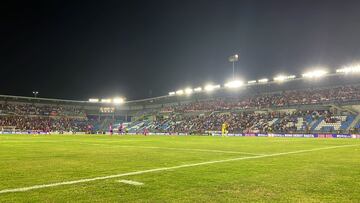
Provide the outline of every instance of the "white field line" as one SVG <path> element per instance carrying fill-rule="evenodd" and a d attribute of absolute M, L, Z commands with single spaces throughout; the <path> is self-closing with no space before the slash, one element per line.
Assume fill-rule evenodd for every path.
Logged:
<path fill-rule="evenodd" d="M 120 180 L 116 182 L 118 182 L 128 184 L 138 186 L 143 185 L 145 184 L 140 182 L 128 180 Z"/>
<path fill-rule="evenodd" d="M 118 147 L 131 148 L 135 148 L 154 149 L 162 149 L 175 150 L 186 151 L 190 151 L 209 152 L 220 153 L 239 154 L 244 154 L 257 156 L 260 155 L 265 155 L 263 154 L 253 153 L 237 151 L 218 150 L 206 149 L 202 149 L 186 148 L 182 148 L 164 147 L 148 146 L 144 146 L 126 145 L 107 145 L 110 147 Z M 96 143 L 98 144 L 92 143 L 80 143 L 82 144 L 97 145 L 101 145 L 103 146 L 108 144 L 104 144 Z"/>
<path fill-rule="evenodd" d="M 276 153 L 272 154 L 255 156 L 245 157 L 234 158 L 221 160 L 209 161 L 197 163 L 180 165 L 176 166 L 151 169 L 131 172 L 106 176 L 102 176 L 98 177 L 82 179 L 77 180 L 60 182 L 48 184 L 37 185 L 26 187 L 17 188 L 0 190 L 0 194 L 9 193 L 19 192 L 23 192 L 38 189 L 54 187 L 66 185 L 70 185 L 101 180 L 111 179 L 116 178 L 129 176 L 142 174 L 155 172 L 172 170 L 176 169 L 192 167 L 213 164 L 220 163 L 237 161 L 241 160 L 256 159 L 268 157 L 273 157 L 292 154 L 297 154 L 301 153 L 317 151 L 331 149 L 347 147 L 360 146 L 360 145 L 346 145 L 334 146 L 319 148 L 304 150 L 300 150 L 288 152 Z"/>

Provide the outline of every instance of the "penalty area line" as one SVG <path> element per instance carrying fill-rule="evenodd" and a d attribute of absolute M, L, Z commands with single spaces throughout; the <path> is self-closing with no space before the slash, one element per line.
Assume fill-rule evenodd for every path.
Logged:
<path fill-rule="evenodd" d="M 296 154 L 324 150 L 356 146 L 360 146 L 360 145 L 342 145 L 326 147 L 311 149 L 304 150 L 300 150 L 288 152 L 277 153 L 264 155 L 244 157 L 235 158 L 219 160 L 202 162 L 190 164 L 178 165 L 179 166 L 166 167 L 137 171 L 119 174 L 90 178 L 68 181 L 54 183 L 48 184 L 37 185 L 26 187 L 7 189 L 0 190 L 0 194 L 19 192 L 23 192 L 33 190 L 60 186 L 77 184 L 82 183 L 90 182 L 99 180 L 103 180 L 116 178 L 129 176 L 155 172 L 166 171 L 177 169 L 192 167 L 220 163 L 231 162 L 243 160 L 257 159 L 269 157 L 284 156 L 282 155 Z"/>

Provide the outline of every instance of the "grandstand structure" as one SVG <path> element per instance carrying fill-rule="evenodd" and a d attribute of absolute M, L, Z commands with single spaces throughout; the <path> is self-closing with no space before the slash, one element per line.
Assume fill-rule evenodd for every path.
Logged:
<path fill-rule="evenodd" d="M 110 124 L 116 130 L 120 124 L 127 128 L 126 132 L 133 134 L 141 133 L 145 128 L 152 133 L 165 134 L 188 134 L 217 135 L 220 131 L 222 122 L 230 122 L 230 135 L 273 134 L 332 134 L 360 134 L 360 82 L 358 76 L 337 73 L 325 77 L 311 80 L 304 78 L 293 79 L 285 82 L 267 82 L 245 85 L 235 89 L 221 87 L 213 91 L 204 91 L 193 94 L 175 94 L 139 100 L 129 101 L 119 104 L 100 102 L 79 101 L 15 96 L 0 95 L 0 133 L 107 133 Z"/>

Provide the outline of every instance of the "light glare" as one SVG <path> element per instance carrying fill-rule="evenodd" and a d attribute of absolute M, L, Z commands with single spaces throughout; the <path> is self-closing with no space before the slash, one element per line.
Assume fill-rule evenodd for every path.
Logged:
<path fill-rule="evenodd" d="M 275 77 L 274 76 L 274 81 L 280 82 L 284 82 L 283 81 L 296 78 L 296 76 L 294 75 L 279 75 Z"/>
<path fill-rule="evenodd" d="M 239 80 L 233 80 L 235 81 L 231 81 L 225 84 L 225 87 L 230 88 L 237 88 L 242 86 L 243 84 L 243 82 Z"/>
<path fill-rule="evenodd" d="M 179 90 L 175 92 L 177 93 L 175 94 L 179 95 L 183 95 L 184 94 L 184 90 Z"/>
<path fill-rule="evenodd" d="M 261 83 L 267 83 L 269 80 L 266 78 L 262 78 L 264 79 L 259 79 L 258 82 Z"/>
<path fill-rule="evenodd" d="M 220 85 L 209 85 L 211 84 L 205 86 L 205 88 L 206 91 L 214 91 L 212 90 L 216 89 L 220 88 Z"/>
<path fill-rule="evenodd" d="M 110 99 L 101 99 L 101 102 L 104 103 L 111 103 L 112 100 Z"/>
<path fill-rule="evenodd" d="M 346 73 L 344 74 L 351 73 L 360 73 L 360 64 L 351 64 L 353 65 L 344 66 L 343 68 L 339 69 L 336 70 L 337 73 Z"/>
<path fill-rule="evenodd" d="M 99 99 L 95 98 L 91 98 L 90 97 L 89 102 L 93 102 L 94 103 L 99 102 Z"/>
<path fill-rule="evenodd" d="M 319 70 L 310 71 L 303 74 L 301 75 L 305 78 L 319 78 L 325 76 L 327 73 L 327 71 L 319 69 Z"/>
<path fill-rule="evenodd" d="M 113 101 L 114 104 L 121 104 L 125 102 L 125 99 L 124 98 L 116 97 L 118 98 L 114 98 Z"/>
<path fill-rule="evenodd" d="M 185 91 L 186 95 L 187 93 L 188 95 L 193 93 L 193 89 L 189 88 L 186 88 Z"/>
<path fill-rule="evenodd" d="M 198 87 L 193 90 L 196 92 L 201 92 L 202 90 L 202 88 L 200 87 Z"/>

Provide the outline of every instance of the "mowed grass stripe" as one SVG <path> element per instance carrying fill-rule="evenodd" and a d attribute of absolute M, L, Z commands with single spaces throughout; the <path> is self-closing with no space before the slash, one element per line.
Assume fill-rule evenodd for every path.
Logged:
<path fill-rule="evenodd" d="M 263 155 L 244 157 L 235 158 L 219 160 L 202 162 L 198 163 L 178 165 L 179 166 L 165 167 L 152 169 L 132 172 L 98 177 L 68 181 L 60 182 L 48 184 L 36 185 L 32 186 L 9 189 L 0 190 L 0 194 L 19 192 L 23 192 L 33 190 L 61 186 L 66 185 L 70 185 L 89 182 L 100 180 L 103 180 L 116 178 L 135 175 L 171 170 L 184 168 L 191 167 L 206 165 L 220 163 L 237 161 L 242 160 L 257 159 L 269 157 L 283 156 L 286 155 L 295 154 L 325 150 L 340 148 L 349 147 L 360 146 L 359 144 L 354 144 L 352 145 L 342 145 L 326 147 L 294 151 L 278 153 Z"/>
<path fill-rule="evenodd" d="M 68 143 L 86 145 L 105 146 L 113 148 L 116 147 L 132 148 L 153 149 L 175 150 L 184 151 L 189 151 L 208 152 L 219 153 L 234 154 L 255 155 L 253 156 L 264 155 L 263 153 L 254 153 L 239 151 L 224 150 L 210 149 L 187 148 L 169 147 L 148 146 L 126 145 L 115 145 L 119 143 L 115 142 L 108 142 L 110 143 L 102 142 L 80 142 L 69 140 L 63 140 L 59 141 L 53 140 L 42 141 L 18 140 L 5 140 L 7 141 L 2 141 L 2 144 L 10 144 L 14 143 L 23 144 L 46 143 L 44 144 L 50 143 L 55 144 L 64 143 Z M 121 140 L 121 142 L 144 141 L 152 141 L 150 140 Z"/>
<path fill-rule="evenodd" d="M 237 151 L 220 150 L 208 149 L 202 149 L 184 148 L 165 147 L 149 146 L 145 146 L 127 145 L 110 145 L 102 143 L 79 143 L 81 144 L 96 145 L 100 146 L 117 147 L 132 148 L 151 149 L 158 149 L 171 150 L 188 151 L 207 152 L 221 153 L 230 154 L 237 154 L 252 155 L 256 156 L 263 155 L 265 154 L 253 153 Z"/>

